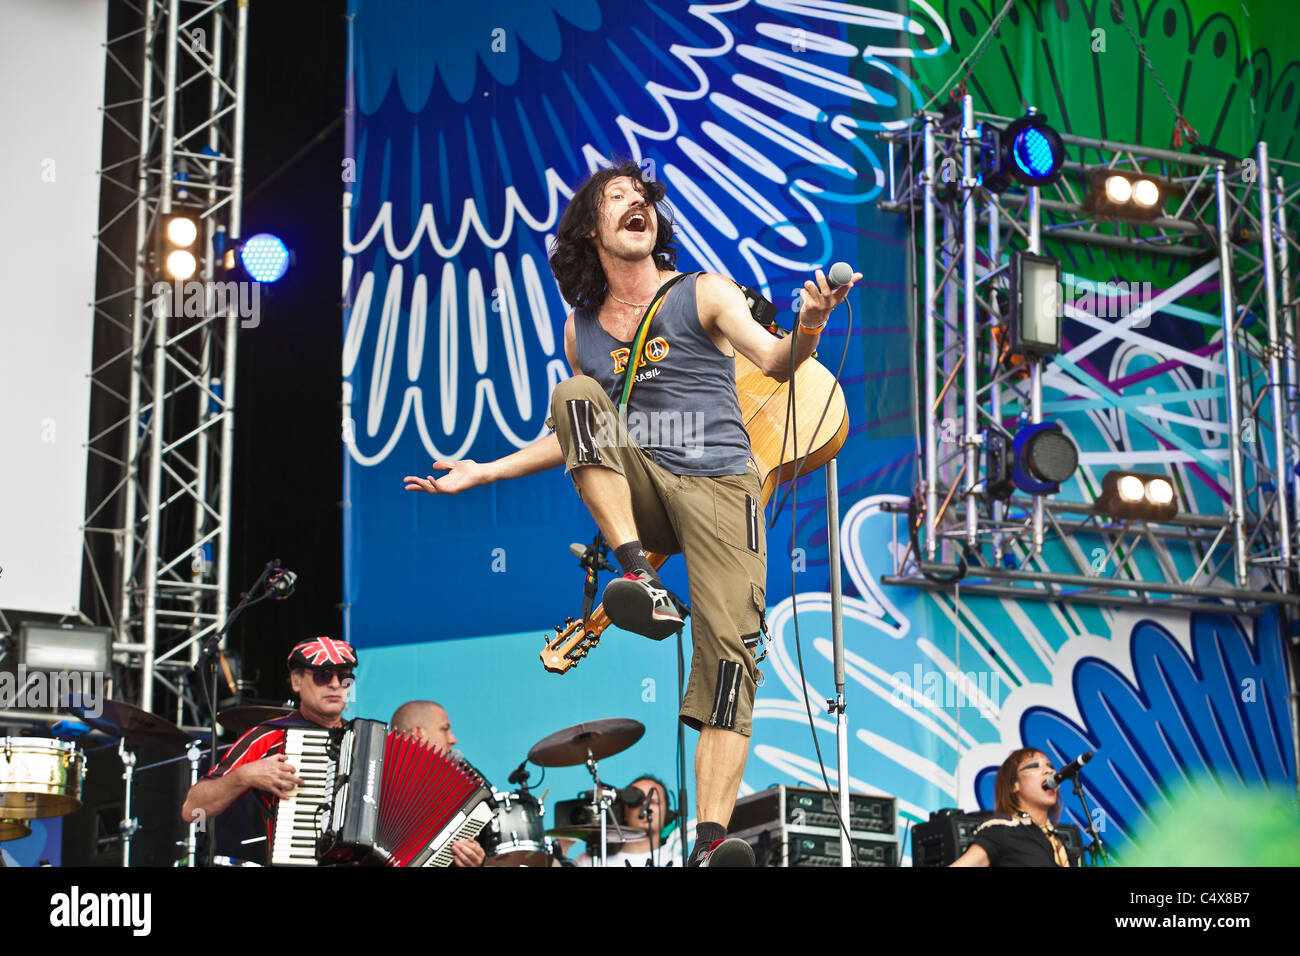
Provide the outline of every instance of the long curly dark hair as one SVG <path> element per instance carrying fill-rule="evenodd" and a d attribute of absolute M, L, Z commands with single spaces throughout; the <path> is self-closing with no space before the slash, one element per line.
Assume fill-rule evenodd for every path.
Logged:
<path fill-rule="evenodd" d="M 561 218 L 549 263 L 565 300 L 574 307 L 598 309 L 603 304 L 608 286 L 593 239 L 588 237 L 597 227 L 606 184 L 617 177 L 628 177 L 638 184 L 648 203 L 654 208 L 657 222 L 657 239 L 651 253 L 659 270 L 668 271 L 675 270 L 677 254 L 670 211 L 663 202 L 666 190 L 662 182 L 646 177 L 641 165 L 629 159 L 595 172 L 577 190 Z"/>

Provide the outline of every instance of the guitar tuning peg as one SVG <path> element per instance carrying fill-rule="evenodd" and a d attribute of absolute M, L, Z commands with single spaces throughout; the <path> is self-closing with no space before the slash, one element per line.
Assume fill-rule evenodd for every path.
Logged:
<path fill-rule="evenodd" d="M 565 622 L 565 626 L 572 624 L 574 620 L 574 618 L 570 616 L 571 617 L 566 617 Z"/>

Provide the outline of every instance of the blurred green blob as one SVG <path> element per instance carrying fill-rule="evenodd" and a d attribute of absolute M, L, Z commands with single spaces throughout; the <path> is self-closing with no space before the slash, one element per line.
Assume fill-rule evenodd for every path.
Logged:
<path fill-rule="evenodd" d="M 1225 790 L 1212 780 L 1177 788 L 1171 795 L 1170 807 L 1161 814 L 1154 805 L 1148 808 L 1156 822 L 1134 834 L 1134 845 L 1123 854 L 1122 864 L 1129 866 L 1300 866 L 1300 801 L 1294 788 L 1281 783 L 1272 790 L 1237 787 Z"/>

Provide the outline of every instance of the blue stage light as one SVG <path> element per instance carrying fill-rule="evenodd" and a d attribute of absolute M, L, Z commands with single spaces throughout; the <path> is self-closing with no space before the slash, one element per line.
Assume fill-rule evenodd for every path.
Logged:
<path fill-rule="evenodd" d="M 260 233 L 251 237 L 244 242 L 240 251 L 241 262 L 251 278 L 256 281 L 266 283 L 273 283 L 284 276 L 290 264 L 289 250 L 280 238 L 270 233 Z"/>
<path fill-rule="evenodd" d="M 1055 156 L 1051 144 L 1046 136 L 1038 129 L 1031 126 L 1023 130 L 1016 138 L 1013 149 L 1013 156 L 1018 167 L 1028 176 L 1040 178 L 1051 174 L 1055 161 Z"/>
<path fill-rule="evenodd" d="M 1026 186 L 1047 186 L 1058 180 L 1065 157 L 1064 143 L 1059 134 L 1049 126 L 1043 114 L 1029 113 L 1000 130 L 990 124 L 982 124 L 980 128 L 981 145 L 982 183 L 995 194 L 1006 190 L 1014 179 Z"/>

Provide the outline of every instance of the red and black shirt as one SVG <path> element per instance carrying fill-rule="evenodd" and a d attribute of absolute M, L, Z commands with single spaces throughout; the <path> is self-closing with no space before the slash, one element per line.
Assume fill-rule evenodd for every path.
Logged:
<path fill-rule="evenodd" d="M 217 766 L 207 774 L 208 780 L 223 777 L 239 767 L 269 757 L 284 753 L 285 731 L 294 728 L 320 729 L 324 727 L 304 717 L 299 709 L 290 714 L 255 726 L 238 739 Z M 278 798 L 264 791 L 253 790 L 255 797 L 266 821 L 267 831 L 266 857 L 269 865 Z"/>

